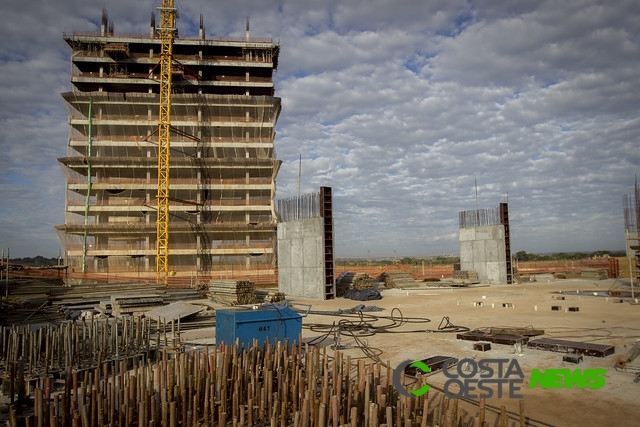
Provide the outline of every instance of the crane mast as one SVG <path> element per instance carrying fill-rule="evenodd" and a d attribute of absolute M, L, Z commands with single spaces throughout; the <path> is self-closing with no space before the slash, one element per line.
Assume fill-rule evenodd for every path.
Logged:
<path fill-rule="evenodd" d="M 168 262 L 169 250 L 168 246 L 169 240 L 169 192 L 171 109 L 173 45 L 176 29 L 176 10 L 174 6 L 174 0 L 162 0 L 160 11 L 160 25 L 158 32 L 161 42 L 160 67 L 160 94 L 158 133 L 158 178 L 157 201 L 158 205 L 157 214 L 156 268 L 157 280 L 167 285 L 169 270 Z"/>

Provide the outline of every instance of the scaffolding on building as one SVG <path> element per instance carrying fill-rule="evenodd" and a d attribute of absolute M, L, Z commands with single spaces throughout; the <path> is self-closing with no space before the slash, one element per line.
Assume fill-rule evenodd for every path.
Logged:
<path fill-rule="evenodd" d="M 278 46 L 262 39 L 225 40 L 205 39 L 202 26 L 200 38 L 175 38 L 174 57 L 182 67 L 174 67 L 171 118 L 171 178 L 169 219 L 171 232 L 170 269 L 177 273 L 173 281 L 196 274 L 204 280 L 208 277 L 275 277 L 275 181 L 280 165 L 274 146 L 275 126 L 281 109 L 280 99 L 273 96 L 272 73 L 277 63 Z M 86 274 L 155 277 L 157 196 L 158 180 L 158 145 L 154 133 L 158 127 L 159 108 L 158 61 L 160 42 L 152 28 L 148 36 L 118 35 L 104 29 L 113 27 L 103 19 L 102 33 L 75 33 L 64 38 L 72 49 L 72 91 L 61 94 L 69 116 L 69 133 L 66 157 L 58 159 L 66 182 L 65 224 L 56 227 L 72 272 L 81 272 L 86 261 Z"/>
<path fill-rule="evenodd" d="M 640 218 L 640 188 L 636 177 L 634 189 L 634 193 L 623 195 L 623 212 L 625 229 L 626 253 L 629 260 L 629 272 L 631 283 L 632 297 L 635 297 L 634 284 L 635 277 L 635 285 L 640 284 L 640 226 L 639 222 Z"/>

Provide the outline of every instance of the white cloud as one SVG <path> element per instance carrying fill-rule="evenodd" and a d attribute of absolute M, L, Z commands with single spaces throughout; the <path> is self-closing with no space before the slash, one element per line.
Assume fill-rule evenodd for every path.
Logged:
<path fill-rule="evenodd" d="M 283 103 L 276 141 L 278 156 L 284 162 L 277 180 L 279 199 L 296 195 L 298 190 L 298 156 L 302 154 L 302 192 L 316 191 L 320 185 L 333 186 L 337 256 L 415 255 L 457 252 L 457 211 L 475 208 L 475 181 L 478 185 L 480 207 L 493 207 L 509 196 L 514 250 L 546 252 L 624 248 L 621 195 L 632 190 L 634 176 L 640 168 L 639 140 L 640 134 L 640 5 L 634 0 L 521 1 L 315 0 L 241 0 L 227 3 L 177 0 L 180 34 L 195 33 L 202 12 L 207 35 L 244 35 L 246 18 L 250 17 L 252 37 L 273 37 L 282 47 L 275 91 Z M 67 135 L 66 114 L 59 93 L 69 89 L 69 52 L 61 38 L 63 31 L 96 31 L 104 3 L 75 0 L 56 2 L 7 0 L 0 5 L 2 48 L 0 52 L 0 148 L 0 187 L 5 201 L 0 208 L 0 243 L 30 255 L 54 256 L 59 246 L 52 226 L 63 222 L 63 179 L 54 158 L 64 155 Z M 106 6 L 117 31 L 148 33 L 149 19 L 158 2 L 113 0 Z"/>

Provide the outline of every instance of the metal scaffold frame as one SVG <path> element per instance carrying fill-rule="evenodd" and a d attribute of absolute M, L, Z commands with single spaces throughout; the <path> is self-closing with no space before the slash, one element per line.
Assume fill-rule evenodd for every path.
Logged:
<path fill-rule="evenodd" d="M 85 200 L 84 228 L 83 239 L 82 262 L 82 273 L 84 274 L 86 271 L 87 239 L 88 235 L 87 229 L 89 217 L 89 209 L 91 197 L 91 187 L 92 183 L 91 172 L 91 158 L 92 136 L 92 99 L 89 100 L 88 125 L 87 155 L 86 157 L 87 163 L 87 192 Z"/>

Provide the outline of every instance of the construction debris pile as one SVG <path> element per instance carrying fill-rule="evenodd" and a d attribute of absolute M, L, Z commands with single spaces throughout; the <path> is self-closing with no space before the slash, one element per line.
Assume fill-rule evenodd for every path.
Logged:
<path fill-rule="evenodd" d="M 253 282 L 244 280 L 234 281 L 236 280 L 210 280 L 208 295 L 209 299 L 215 302 L 226 305 L 236 305 L 253 304 L 258 302 L 255 292 L 255 286 Z"/>

